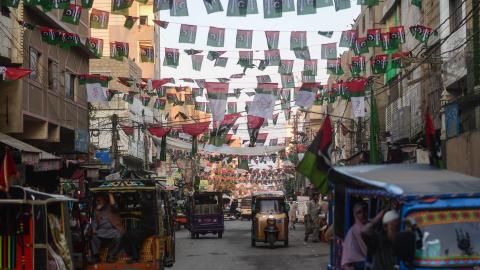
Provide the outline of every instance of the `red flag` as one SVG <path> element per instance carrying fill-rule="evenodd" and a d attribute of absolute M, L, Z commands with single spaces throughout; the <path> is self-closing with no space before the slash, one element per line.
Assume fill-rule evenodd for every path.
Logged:
<path fill-rule="evenodd" d="M 208 130 L 209 124 L 210 126 L 210 121 L 205 121 L 207 122 L 203 122 L 188 124 L 183 124 L 182 127 L 183 132 L 195 137 L 203 133 Z"/>
<path fill-rule="evenodd" d="M 134 128 L 130 126 L 120 125 L 121 128 L 127 136 L 129 136 L 133 135 L 134 129 Z"/>
<path fill-rule="evenodd" d="M 3 71 L 3 79 L 6 81 L 10 81 L 17 80 L 30 74 L 32 71 L 27 69 L 19 68 L 6 67 Z M 2 71 L 0 67 L 0 74 L 2 74 Z"/>
<path fill-rule="evenodd" d="M 164 136 L 170 132 L 171 128 L 161 127 L 151 127 L 149 128 L 148 129 L 149 133 L 154 136 L 159 137 L 161 137 L 160 138 Z"/>
<path fill-rule="evenodd" d="M 5 153 L 0 170 L 0 190 L 7 192 L 9 191 L 9 181 L 12 176 L 16 176 L 18 175 L 18 171 L 17 170 L 9 149 L 5 148 Z"/>
<path fill-rule="evenodd" d="M 248 129 L 258 129 L 263 126 L 264 118 L 256 116 L 250 115 L 248 115 L 247 118 L 247 123 Z"/>
<path fill-rule="evenodd" d="M 432 153 L 433 151 L 433 140 L 435 136 L 435 130 L 432 118 L 428 110 L 425 116 L 425 140 L 427 149 L 429 149 Z"/>
<path fill-rule="evenodd" d="M 344 85 L 348 90 L 349 93 L 353 96 L 363 96 L 364 94 L 365 88 L 367 81 L 365 78 L 358 78 L 360 79 L 355 79 L 348 82 L 345 82 Z"/>
<path fill-rule="evenodd" d="M 156 90 L 160 89 L 160 87 L 168 83 L 171 83 L 172 81 L 172 79 L 170 78 L 166 78 L 164 79 L 156 80 L 152 80 L 152 88 Z"/>

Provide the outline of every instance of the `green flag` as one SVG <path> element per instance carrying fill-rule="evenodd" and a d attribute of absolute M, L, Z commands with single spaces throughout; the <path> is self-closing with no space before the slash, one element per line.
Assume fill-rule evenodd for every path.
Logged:
<path fill-rule="evenodd" d="M 226 29 L 222 28 L 210 27 L 208 35 L 207 44 L 208 46 L 217 47 L 222 47 L 224 46 L 225 30 Z"/>
<path fill-rule="evenodd" d="M 326 7 L 333 6 L 333 0 L 316 0 L 316 8 L 321 8 Z"/>
<path fill-rule="evenodd" d="M 88 9 L 92 8 L 93 4 L 93 0 L 81 0 L 81 5 L 84 9 Z"/>
<path fill-rule="evenodd" d="M 68 9 L 70 6 L 70 1 L 66 0 L 53 0 L 52 3 L 52 8 L 55 9 Z"/>
<path fill-rule="evenodd" d="M 41 37 L 42 35 L 42 41 L 51 45 L 55 45 L 58 43 L 58 39 L 56 37 L 55 30 L 47 27 L 40 27 Z"/>
<path fill-rule="evenodd" d="M 109 16 L 109 12 L 104 11 L 93 8 L 91 11 L 90 16 L 90 28 L 101 29 L 108 29 Z"/>
<path fill-rule="evenodd" d="M 374 6 L 379 5 L 379 0 L 357 0 L 357 5 L 361 5 Z"/>
<path fill-rule="evenodd" d="M 227 51 L 209 51 L 207 55 L 207 59 L 211 61 L 215 60 L 220 56 L 226 52 Z"/>
<path fill-rule="evenodd" d="M 307 48 L 303 49 L 295 49 L 294 51 L 295 57 L 299 59 L 308 60 L 310 59 L 310 56 L 309 49 Z"/>
<path fill-rule="evenodd" d="M 129 16 L 125 16 L 125 18 L 124 27 L 128 29 L 131 29 L 135 23 L 137 21 L 138 17 Z"/>
<path fill-rule="evenodd" d="M 112 0 L 111 7 L 111 13 L 121 15 L 128 15 L 128 8 L 130 8 L 133 3 L 133 0 Z"/>
<path fill-rule="evenodd" d="M 394 26 L 396 27 L 391 27 L 389 28 L 390 38 L 390 43 L 393 48 L 398 48 L 399 44 L 401 44 L 405 43 L 405 31 L 403 26 Z"/>
<path fill-rule="evenodd" d="M 227 16 L 246 16 L 247 13 L 248 3 L 250 1 L 246 0 L 229 0 L 227 10 Z"/>
<path fill-rule="evenodd" d="M 281 60 L 280 63 L 278 71 L 278 73 L 283 74 L 291 74 L 293 69 L 294 60 Z"/>
<path fill-rule="evenodd" d="M 432 32 L 432 28 L 430 27 L 425 26 L 421 25 L 410 26 L 410 30 L 413 36 L 419 41 L 423 43 L 427 43 L 430 36 Z"/>
<path fill-rule="evenodd" d="M 171 8 L 171 0 L 154 0 L 153 3 L 153 12 L 156 12 L 160 10 L 167 10 Z"/>
<path fill-rule="evenodd" d="M 381 41 L 381 29 L 368 29 L 367 32 L 367 46 L 370 47 L 378 47 L 382 46 Z"/>
<path fill-rule="evenodd" d="M 189 15 L 188 11 L 187 0 L 171 0 L 170 3 L 171 3 L 170 12 L 170 16 L 187 16 Z"/>
<path fill-rule="evenodd" d="M 335 6 L 335 10 L 337 11 L 350 8 L 351 6 L 350 0 L 334 0 Z"/>
<path fill-rule="evenodd" d="M 179 41 L 179 43 L 190 43 L 194 44 L 196 39 L 197 27 L 198 26 L 194 25 L 182 24 L 180 28 Z"/>
<path fill-rule="evenodd" d="M 176 68 L 179 64 L 179 51 L 178 49 L 170 48 L 165 48 L 165 53 L 163 65 Z"/>
<path fill-rule="evenodd" d="M 331 166 L 331 162 L 330 158 L 333 139 L 333 128 L 332 128 L 329 116 L 327 115 L 318 133 L 312 143 L 309 147 L 303 158 L 296 168 L 297 172 L 308 178 L 315 187 L 319 189 L 322 194 L 326 195 L 328 191 L 328 182 L 327 178 L 328 172 Z"/>
<path fill-rule="evenodd" d="M 377 55 L 373 57 L 372 56 L 371 63 L 372 73 L 377 74 L 382 74 L 386 72 L 387 71 L 388 63 L 388 55 L 386 54 L 382 54 L 384 55 Z"/>
<path fill-rule="evenodd" d="M 294 0 L 283 0 L 282 5 L 282 11 L 285 12 L 291 12 L 295 11 L 295 7 Z"/>
<path fill-rule="evenodd" d="M 224 67 L 225 68 L 227 64 L 228 60 L 228 58 L 226 57 L 218 57 L 215 62 L 214 66 Z"/>
<path fill-rule="evenodd" d="M 203 61 L 204 56 L 202 55 L 192 55 L 192 69 L 197 71 L 201 71 L 201 69 Z"/>
<path fill-rule="evenodd" d="M 283 8 L 282 7 L 282 0 L 263 0 L 264 16 L 264 18 L 277 18 L 282 17 Z"/>
<path fill-rule="evenodd" d="M 81 44 L 80 38 L 78 34 L 66 32 L 59 32 L 59 43 L 61 48 L 68 49 L 71 47 L 78 46 L 82 45 Z"/>
<path fill-rule="evenodd" d="M 125 42 L 113 42 L 111 43 L 110 44 L 110 58 L 117 59 L 115 60 L 123 61 L 123 58 L 128 58 L 129 54 L 129 44 Z"/>
<path fill-rule="evenodd" d="M 165 110 L 166 100 L 167 99 L 162 98 L 158 98 L 155 100 L 154 107 L 156 109 L 161 110 Z"/>
<path fill-rule="evenodd" d="M 82 13 L 82 8 L 80 5 L 70 4 L 69 8 L 65 9 L 64 9 L 61 21 L 76 25 L 78 25 L 80 21 L 81 11 Z"/>
<path fill-rule="evenodd" d="M 371 114 L 370 119 L 370 164 L 379 164 L 380 162 L 379 151 L 378 147 L 379 139 L 379 120 L 378 111 L 376 103 L 376 99 L 372 88 L 370 92 L 371 94 L 371 100 L 370 104 L 371 106 L 370 110 Z"/>
<path fill-rule="evenodd" d="M 327 60 L 327 74 L 336 75 L 343 75 L 344 73 L 344 72 L 341 65 L 341 60 L 339 59 L 335 59 L 337 60 Z"/>
<path fill-rule="evenodd" d="M 239 59 L 238 64 L 243 67 L 248 67 L 252 65 L 253 59 L 253 51 L 239 51 Z"/>
<path fill-rule="evenodd" d="M 421 9 L 422 5 L 422 0 L 411 0 L 411 4 Z"/>
<path fill-rule="evenodd" d="M 237 30 L 236 43 L 236 48 L 240 48 L 251 49 L 252 47 L 252 43 L 253 31 L 251 30 Z"/>
<path fill-rule="evenodd" d="M 313 0 L 297 0 L 297 15 L 301 15 L 316 14 L 316 2 Z"/>
<path fill-rule="evenodd" d="M 351 63 L 350 70 L 353 77 L 357 77 L 361 75 L 365 70 L 366 65 L 365 58 L 364 56 L 352 56 L 351 59 Z"/>
<path fill-rule="evenodd" d="M 358 37 L 355 42 L 354 47 L 353 45 L 353 50 L 356 55 L 365 54 L 366 54 L 369 52 L 369 48 L 367 45 L 367 37 Z"/>
<path fill-rule="evenodd" d="M 223 7 L 220 0 L 203 0 L 207 13 L 207 14 L 216 13 L 214 12 L 219 12 L 223 11 Z"/>

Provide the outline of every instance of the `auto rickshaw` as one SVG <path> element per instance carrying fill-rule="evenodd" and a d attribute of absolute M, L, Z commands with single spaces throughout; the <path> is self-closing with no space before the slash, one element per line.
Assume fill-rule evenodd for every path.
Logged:
<path fill-rule="evenodd" d="M 241 220 L 248 219 L 246 220 L 251 220 L 252 216 L 252 209 L 251 207 L 252 203 L 252 199 L 249 197 L 244 197 L 243 199 L 242 197 L 240 204 L 240 208 Z"/>
<path fill-rule="evenodd" d="M 399 270 L 432 269 L 476 269 L 480 264 L 480 179 L 427 165 L 415 164 L 394 164 L 390 165 L 366 165 L 347 167 L 335 167 L 330 170 L 328 175 L 332 196 L 329 206 L 329 221 L 330 225 L 334 224 L 334 238 L 331 245 L 331 255 L 329 269 L 341 270 L 342 241 L 353 224 L 353 205 L 358 201 L 366 203 L 369 219 L 373 218 L 383 209 L 393 209 L 399 211 L 400 221 L 400 229 L 393 244 L 394 251 L 398 259 L 397 266 Z"/>
<path fill-rule="evenodd" d="M 187 216 L 188 220 L 187 227 L 190 232 L 191 239 L 199 238 L 200 234 L 205 235 L 203 234 L 212 233 L 218 235 L 218 238 L 222 238 L 224 230 L 224 221 L 222 201 L 222 192 L 196 192 L 191 196 L 187 197 Z"/>
<path fill-rule="evenodd" d="M 261 242 L 268 243 L 272 249 L 276 241 L 283 241 L 285 247 L 288 247 L 288 226 L 289 222 L 288 217 L 288 207 L 284 193 L 279 191 L 280 192 L 261 192 L 252 194 L 252 216 L 251 241 L 251 246 L 255 247 L 257 242 Z"/>
<path fill-rule="evenodd" d="M 108 250 L 105 247 L 100 249 L 100 263 L 88 264 L 87 270 L 106 270 L 121 269 L 140 270 L 149 269 L 153 270 L 162 269 L 173 265 L 175 261 L 175 212 L 174 199 L 172 195 L 172 191 L 166 189 L 165 185 L 160 181 L 149 179 L 134 179 L 130 180 L 120 180 L 96 182 L 91 183 L 90 188 L 90 192 L 94 195 L 102 193 L 111 193 L 114 195 L 120 217 L 126 232 L 135 230 L 139 225 L 142 213 L 142 203 L 152 203 L 152 214 L 156 215 L 155 234 L 146 238 L 140 250 L 140 257 L 138 262 L 132 263 L 127 263 L 128 257 L 121 254 L 117 257 L 115 262 L 107 262 L 106 259 Z M 88 247 L 86 256 L 92 258 Z M 91 196 L 93 201 L 95 196 Z"/>
<path fill-rule="evenodd" d="M 24 270 L 43 269 L 60 269 L 73 270 L 75 266 L 71 254 L 72 247 L 70 229 L 70 204 L 77 200 L 65 196 L 40 192 L 29 188 L 17 186 L 11 186 L 8 195 L 0 191 L 0 269 Z"/>

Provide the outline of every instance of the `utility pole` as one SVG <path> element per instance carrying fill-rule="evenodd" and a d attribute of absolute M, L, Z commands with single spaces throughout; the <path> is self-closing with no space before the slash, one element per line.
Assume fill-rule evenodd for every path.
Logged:
<path fill-rule="evenodd" d="M 148 140 L 146 124 L 145 119 L 145 112 L 143 109 L 142 111 L 143 125 L 142 127 L 144 139 L 144 164 L 143 169 L 145 170 L 149 170 L 149 153 Z"/>
<path fill-rule="evenodd" d="M 117 171 L 119 167 L 119 163 L 118 146 L 118 140 L 117 136 L 118 132 L 117 133 L 118 119 L 118 115 L 116 114 L 112 114 L 111 118 L 112 128 L 111 146 L 111 150 L 113 157 L 114 166 L 113 167 L 114 171 Z"/>
<path fill-rule="evenodd" d="M 298 110 L 297 112 L 294 116 L 294 136 L 293 140 L 295 143 L 294 142 L 294 147 L 295 147 L 293 151 L 294 151 L 295 155 L 298 155 L 297 151 L 298 139 Z M 300 188 L 298 173 L 299 172 L 295 172 L 295 185 L 294 192 L 298 191 Z M 296 163 L 295 165 L 297 165 Z"/>

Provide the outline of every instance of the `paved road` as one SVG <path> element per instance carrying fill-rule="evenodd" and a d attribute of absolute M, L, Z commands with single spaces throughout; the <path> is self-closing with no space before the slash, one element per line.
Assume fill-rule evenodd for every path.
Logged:
<path fill-rule="evenodd" d="M 250 270 L 256 269 L 260 270 L 307 269 L 325 269 L 329 258 L 329 249 L 327 244 L 323 243 L 303 243 L 304 230 L 303 225 L 298 225 L 296 230 L 290 233 L 290 242 L 288 248 L 280 247 L 272 249 L 259 243 L 256 248 L 250 247 L 250 229 L 251 223 L 248 221 L 225 221 L 226 230 L 222 239 L 219 239 L 213 234 L 201 236 L 200 239 L 190 239 L 188 231 L 184 229 L 177 231 L 176 238 L 176 261 L 172 269 L 175 270 L 187 270 L 191 269 L 200 270 Z"/>

